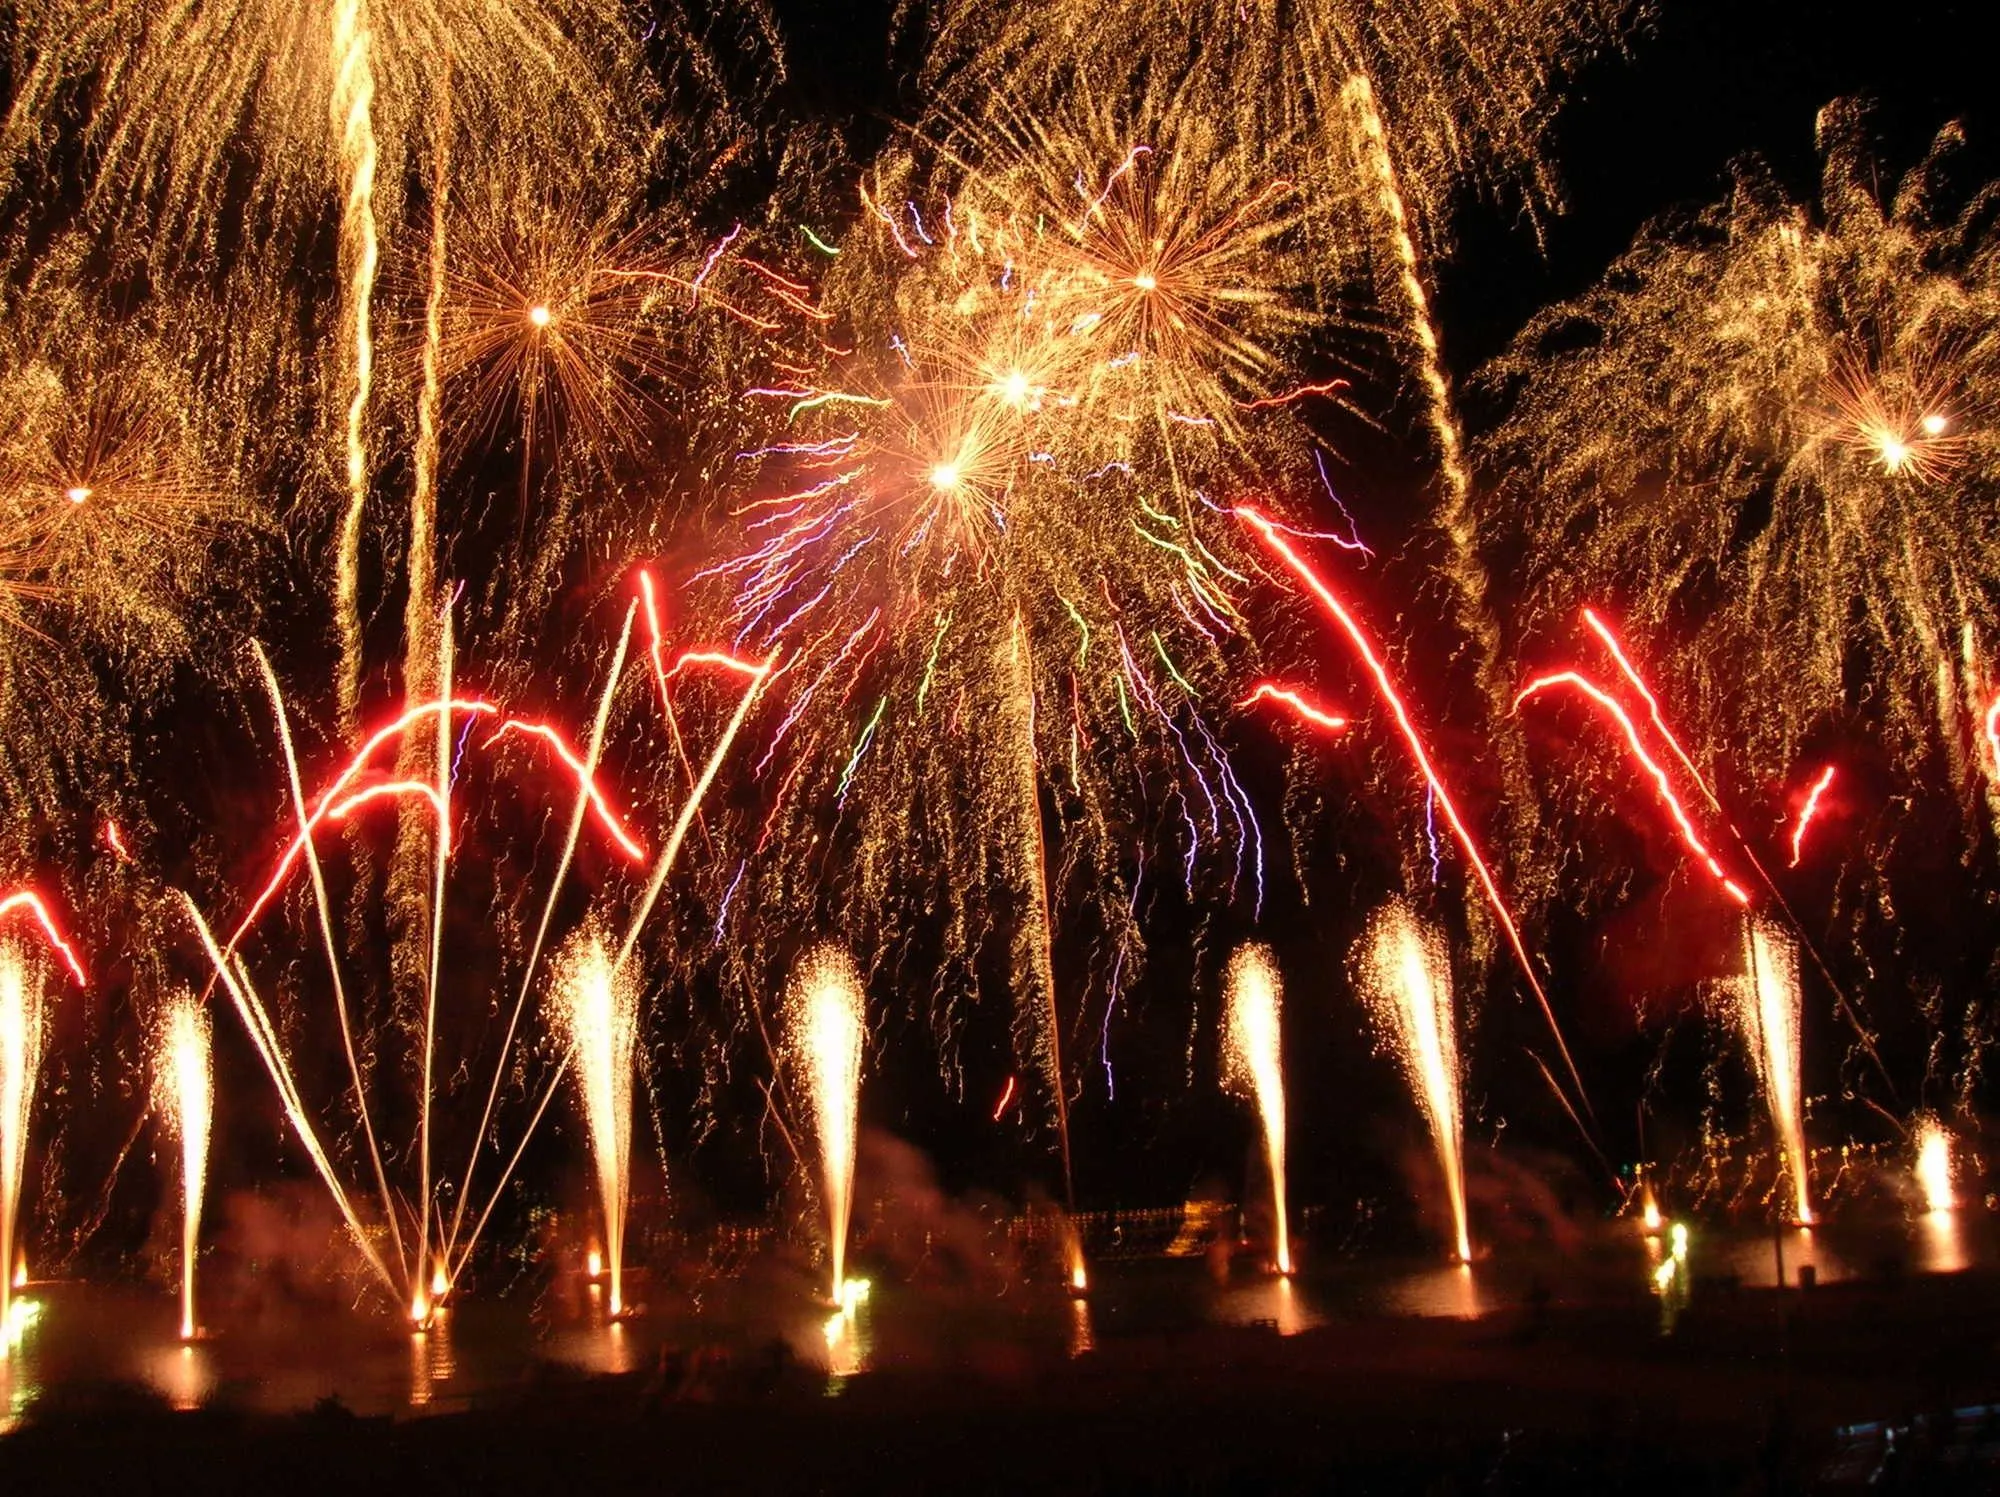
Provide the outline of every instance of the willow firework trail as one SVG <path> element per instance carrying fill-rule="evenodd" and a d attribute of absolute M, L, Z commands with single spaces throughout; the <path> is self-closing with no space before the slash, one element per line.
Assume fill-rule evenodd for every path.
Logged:
<path fill-rule="evenodd" d="M 359 590 L 360 553 L 369 483 L 366 425 L 372 388 L 374 351 L 370 317 L 379 258 L 374 202 L 377 150 L 373 118 L 375 84 L 367 0 L 334 0 L 331 41 L 334 59 L 333 114 L 345 179 L 340 239 L 348 333 L 348 400 L 344 425 L 346 504 L 336 559 L 336 614 L 341 646 L 339 689 L 342 718 L 351 731 L 357 720 L 362 647 Z"/>
<path fill-rule="evenodd" d="M 1026 632 L 1017 613 L 1010 635 L 1009 666 L 1012 674 L 1014 703 L 1019 716 L 1020 810 L 1022 825 L 1020 848 L 1023 879 L 1028 897 L 1028 969 L 1038 1002 L 1029 1011 L 1039 1011 L 1031 1047 L 1041 1061 L 1053 1103 L 1064 1179 L 1065 1203 L 1073 1212 L 1075 1204 L 1066 1084 L 1062 1058 L 1062 1037 L 1054 967 L 1052 915 L 1047 876 L 1047 856 L 1035 747 L 1035 710 L 1032 662 Z"/>

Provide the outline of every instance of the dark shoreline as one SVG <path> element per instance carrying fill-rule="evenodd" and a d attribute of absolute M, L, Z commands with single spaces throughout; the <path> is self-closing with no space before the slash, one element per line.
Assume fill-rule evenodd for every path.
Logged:
<path fill-rule="evenodd" d="M 933 1366 L 893 1365 L 832 1384 L 824 1372 L 782 1358 L 710 1360 L 675 1354 L 630 1375 L 592 1377 L 537 1363 L 518 1387 L 482 1395 L 469 1410 L 405 1418 L 357 1417 L 335 1404 L 295 1417 L 250 1414 L 218 1404 L 180 1415 L 126 1385 L 72 1387 L 38 1405 L 0 1447 L 0 1488 L 11 1491 L 343 1492 L 360 1497 L 372 1489 L 498 1492 L 1105 1492 L 1109 1491 L 1720 1492 L 1846 1490 L 1819 1485 L 1842 1426 L 1875 1419 L 1897 1424 L 2000 1398 L 2000 1273 L 1981 1271 L 1781 1290 L 1725 1290 L 1699 1295 L 1666 1338 L 1648 1307 L 1521 1306 L 1474 1321 L 1376 1319 L 1326 1325 L 1287 1338 L 1257 1326 L 1117 1339 L 1073 1360 L 994 1343 Z M 1948 1471 L 1945 1453 L 1917 1448 L 1891 1491 L 1994 1491 L 2000 1470 Z"/>

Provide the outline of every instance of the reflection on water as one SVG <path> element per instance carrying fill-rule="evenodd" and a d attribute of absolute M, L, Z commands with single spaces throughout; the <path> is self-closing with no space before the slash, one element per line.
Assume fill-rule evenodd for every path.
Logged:
<path fill-rule="evenodd" d="M 824 1363 L 831 1378 L 837 1381 L 864 1371 L 868 1368 L 873 1341 L 862 1305 L 853 1305 L 834 1311 L 823 1325 Z"/>
<path fill-rule="evenodd" d="M 411 1334 L 388 1315 L 353 1314 L 349 1306 L 269 1306 L 245 1320 L 218 1314 L 216 1337 L 183 1347 L 172 1297 L 140 1285 L 40 1284 L 21 1310 L 12 1355 L 0 1359 L 0 1433 L 14 1426 L 40 1397 L 87 1397 L 108 1383 L 149 1388 L 166 1407 L 191 1408 L 222 1398 L 253 1412 L 295 1412 L 332 1396 L 361 1414 L 461 1407 L 520 1388 L 525 1378 L 650 1373 L 675 1397 L 698 1397 L 702 1377 L 721 1365 L 798 1365 L 826 1378 L 829 1393 L 877 1367 L 985 1366 L 996 1349 L 1071 1358 L 1148 1337 L 1178 1336 L 1216 1325 L 1261 1326 L 1285 1337 L 1346 1321 L 1385 1317 L 1470 1317 L 1538 1311 L 1543 1305 L 1657 1304 L 1663 1332 L 1713 1285 L 1771 1286 L 1796 1286 L 1806 1265 L 1821 1283 L 1904 1272 L 1952 1272 L 2000 1264 L 2000 1221 L 1980 1208 L 1772 1233 L 1675 1222 L 1650 1238 L 1621 1221 L 1574 1254 L 1502 1250 L 1474 1264 L 1325 1256 L 1291 1278 L 1175 1260 L 1099 1263 L 1089 1297 L 1071 1296 L 1055 1283 L 1010 1285 L 1006 1293 L 886 1284 L 869 1302 L 856 1295 L 838 1310 L 813 1302 L 800 1278 L 752 1269 L 690 1289 L 654 1283 L 647 1314 L 613 1322 L 580 1281 L 537 1298 L 471 1297 L 440 1313 L 424 1335 Z"/>
<path fill-rule="evenodd" d="M 1971 1266 L 1972 1258 L 1966 1223 L 1958 1211 L 1947 1208 L 1926 1212 L 1919 1222 L 1918 1247 L 1918 1265 L 1922 1271 L 1933 1273 L 1957 1273 Z"/>
<path fill-rule="evenodd" d="M 1092 1328 L 1090 1307 L 1087 1299 L 1080 1295 L 1073 1295 L 1069 1297 L 1070 1315 L 1070 1328 L 1068 1342 L 1068 1354 L 1072 1359 L 1093 1351 L 1095 1343 Z"/>
<path fill-rule="evenodd" d="M 1421 1317 L 1473 1319 L 1499 1307 L 1500 1299 L 1485 1294 L 1471 1264 L 1461 1262 L 1437 1267 L 1407 1276 L 1385 1298 L 1386 1307 L 1394 1314 Z"/>
<path fill-rule="evenodd" d="M 1290 1336 L 1323 1323 L 1325 1317 L 1289 1276 L 1263 1276 L 1247 1284 L 1233 1284 L 1218 1294 L 1213 1307 L 1213 1319 L 1225 1324 L 1270 1326 L 1283 1336 Z"/>
<path fill-rule="evenodd" d="M 157 1391 L 174 1410 L 186 1411 L 200 1407 L 216 1383 L 214 1369 L 204 1350 L 197 1344 L 184 1342 L 176 1346 L 151 1348 L 146 1354 L 142 1365 L 145 1382 Z"/>
<path fill-rule="evenodd" d="M 457 1367 L 452 1325 L 453 1317 L 449 1310 L 440 1308 L 433 1314 L 427 1328 L 410 1332 L 410 1407 L 422 1407 L 430 1404 L 441 1389 L 439 1385 L 449 1382 L 456 1375 Z"/>

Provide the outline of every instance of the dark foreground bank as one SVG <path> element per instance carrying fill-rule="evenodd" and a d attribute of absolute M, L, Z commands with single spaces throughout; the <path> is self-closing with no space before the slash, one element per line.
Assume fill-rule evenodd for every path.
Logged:
<path fill-rule="evenodd" d="M 1271 1327 L 1218 1328 L 1116 1342 L 1071 1359 L 996 1344 L 963 1349 L 929 1366 L 900 1365 L 839 1381 L 797 1363 L 779 1347 L 755 1357 L 672 1351 L 631 1375 L 589 1378 L 545 1366 L 471 1410 L 414 1419 L 358 1418 L 332 1402 L 306 1415 L 269 1418 L 231 1410 L 225 1397 L 180 1414 L 125 1386 L 75 1387 L 42 1402 L 0 1446 L 0 1492 L 379 1493 L 383 1492 L 994 1493 L 1106 1492 L 1645 1493 L 2000 1490 L 2000 1442 L 1960 1411 L 2000 1400 L 2000 1276 L 1979 1272 L 1889 1282 L 1719 1294 L 1685 1312 L 1668 1337 L 1645 1312 L 1525 1306 L 1473 1322 L 1381 1320 L 1340 1323 L 1281 1338 Z"/>

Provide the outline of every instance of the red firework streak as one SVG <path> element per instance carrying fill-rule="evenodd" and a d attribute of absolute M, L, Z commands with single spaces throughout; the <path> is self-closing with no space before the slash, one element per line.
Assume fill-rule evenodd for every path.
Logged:
<path fill-rule="evenodd" d="M 1297 689 L 1271 682 L 1259 682 L 1249 696 L 1237 704 L 1244 709 L 1266 700 L 1279 702 L 1290 708 L 1299 718 L 1330 733 L 1343 732 L 1349 724 L 1347 719 L 1316 705 L 1302 695 Z"/>
<path fill-rule="evenodd" d="M 500 707 L 480 699 L 453 699 L 448 702 L 431 701 L 406 709 L 401 715 L 368 737 L 316 802 L 303 827 L 287 845 L 264 886 L 223 949 L 233 951 L 285 883 L 316 829 L 327 819 L 341 819 L 368 800 L 384 795 L 415 793 L 412 782 L 392 782 L 364 788 L 355 785 L 382 749 L 423 719 L 445 712 L 473 717 L 500 716 Z M 557 730 L 547 724 L 507 718 L 488 742 L 511 729 L 535 736 L 548 743 L 576 776 L 599 821 L 629 858 L 643 860 L 645 851 L 628 835 L 594 778 Z"/>
<path fill-rule="evenodd" d="M 1704 865 L 1723 889 L 1740 905 L 1749 906 L 1751 897 L 1724 869 L 1704 843 L 1660 764 L 1649 754 L 1630 715 L 1616 698 L 1576 671 L 1564 671 L 1533 679 L 1515 698 L 1516 709 L 1531 698 L 1552 687 L 1567 686 L 1585 694 L 1620 726 L 1633 757 L 1652 779 L 1658 795 L 1676 823 L 1682 839 L 1693 856 Z"/>
<path fill-rule="evenodd" d="M 1987 709 L 1984 719 L 1984 731 L 1996 778 L 2000 778 L 2000 697 L 1996 697 Z"/>
<path fill-rule="evenodd" d="M 35 920 L 52 950 L 61 958 L 79 986 L 87 986 L 87 975 L 77 955 L 39 894 L 31 889 L 20 889 L 0 899 L 0 921 L 17 910 L 24 911 Z"/>
<path fill-rule="evenodd" d="M 645 861 L 646 851 L 627 831 L 597 783 L 589 767 L 552 725 L 509 718 L 485 741 L 488 747 L 510 732 L 518 732 L 537 738 L 546 743 L 576 778 L 580 791 L 586 798 L 599 823 L 632 862 Z"/>
<path fill-rule="evenodd" d="M 1682 747 L 1662 716 L 1657 699 L 1625 653 L 1617 636 L 1593 608 L 1587 606 L 1581 611 L 1585 622 L 1605 645 L 1621 672 L 1646 705 L 1651 723 L 1700 789 L 1712 808 L 1719 811 L 1721 806 L 1714 792 Z"/>
<path fill-rule="evenodd" d="M 419 796 L 428 800 L 438 820 L 440 837 L 448 854 L 450 843 L 450 831 L 447 807 L 436 786 L 427 782 L 406 780 L 379 782 L 346 797 L 329 808 L 327 814 L 329 820 L 344 821 L 353 813 L 378 800 Z"/>
<path fill-rule="evenodd" d="M 1344 633 L 1374 679 L 1376 689 L 1393 714 L 1414 761 L 1443 812 L 1511 946 L 1521 970 L 1537 1000 L 1580 1099 L 1589 1111 L 1588 1098 L 1545 991 L 1535 972 L 1515 920 L 1443 780 L 1433 766 L 1420 734 L 1365 631 L 1312 566 L 1292 547 L 1278 527 L 1254 507 L 1239 505 L 1234 511 L 1313 593 L 1328 615 Z"/>
<path fill-rule="evenodd" d="M 1798 867 L 1801 859 L 1803 838 L 1818 810 L 1822 798 L 1835 777 L 1835 766 L 1828 764 L 1811 788 L 1795 822 L 1791 837 L 1791 867 Z"/>

